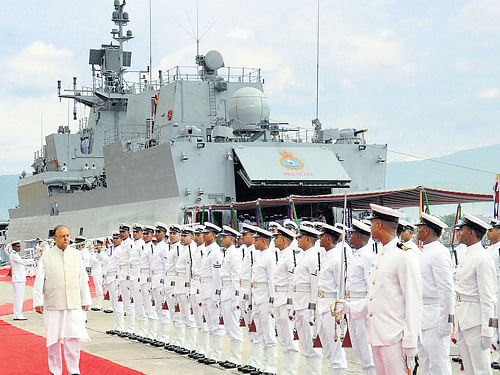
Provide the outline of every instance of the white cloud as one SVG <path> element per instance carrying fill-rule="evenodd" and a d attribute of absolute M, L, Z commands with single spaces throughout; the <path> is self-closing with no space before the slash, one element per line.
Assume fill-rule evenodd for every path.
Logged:
<path fill-rule="evenodd" d="M 468 4 L 461 9 L 453 20 L 453 24 L 463 30 L 474 33 L 493 33 L 498 34 L 500 31 L 498 27 L 498 20 L 500 17 L 500 3 L 496 0 L 471 0 Z"/>
<path fill-rule="evenodd" d="M 254 34 L 251 30 L 240 28 L 234 28 L 229 32 L 227 36 L 232 39 L 241 40 L 239 41 L 244 41 L 246 40 Z"/>
<path fill-rule="evenodd" d="M 36 89 L 45 89 L 48 87 L 55 87 L 57 79 L 72 77 L 70 67 L 74 65 L 73 61 L 73 52 L 67 49 L 59 49 L 52 44 L 48 44 L 42 41 L 35 41 L 25 48 L 18 54 L 14 56 L 6 57 L 0 65 L 0 80 L 8 86 L 12 86 L 13 90 L 27 89 L 31 90 Z"/>
<path fill-rule="evenodd" d="M 500 91 L 496 88 L 491 88 L 483 90 L 479 94 L 479 98 L 484 99 L 491 99 L 500 97 Z"/>

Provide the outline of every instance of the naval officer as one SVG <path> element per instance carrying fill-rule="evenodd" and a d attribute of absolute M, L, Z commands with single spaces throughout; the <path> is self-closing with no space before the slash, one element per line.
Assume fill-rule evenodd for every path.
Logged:
<path fill-rule="evenodd" d="M 145 343 L 152 344 L 156 338 L 158 321 L 158 317 L 152 303 L 153 301 L 153 297 L 151 292 L 152 286 L 152 280 L 151 265 L 155 246 L 152 240 L 156 227 L 149 225 L 144 225 L 143 235 L 144 245 L 141 254 L 140 277 L 140 289 L 142 297 L 143 307 L 146 318 L 144 325 L 144 333 L 142 342 Z"/>
<path fill-rule="evenodd" d="M 500 305 L 500 281 L 500 220 L 495 219 L 491 219 L 490 224 L 491 228 L 487 231 L 487 237 L 491 244 L 487 249 L 488 253 L 492 258 L 495 264 L 496 271 L 497 277 L 497 289 L 496 312 L 497 318 L 499 317 Z M 499 353 L 497 360 L 492 363 L 492 369 L 500 369 L 500 338 L 497 329 L 495 335 L 495 340 L 494 344 L 496 349 Z"/>
<path fill-rule="evenodd" d="M 130 338 L 135 339 L 140 339 L 145 336 L 145 324 L 147 323 L 147 319 L 143 305 L 141 289 L 141 255 L 144 248 L 143 232 L 144 226 L 138 223 L 133 223 L 133 234 L 134 242 L 130 254 L 130 276 L 132 288 L 131 287 L 132 301 L 134 308 L 137 327 L 134 334 L 132 334 Z"/>
<path fill-rule="evenodd" d="M 349 243 L 353 249 L 353 254 L 348 260 L 346 280 L 346 293 L 348 301 L 361 301 L 368 299 L 368 292 L 370 276 L 373 266 L 373 262 L 375 254 L 373 250 L 374 243 L 371 239 L 371 229 L 369 223 L 364 223 L 356 219 L 352 219 L 351 229 L 351 235 L 349 239 Z M 361 366 L 365 375 L 375 375 L 375 370 L 372 352 L 368 337 L 367 316 L 356 319 L 351 317 L 349 320 L 349 334 L 351 341 L 354 354 Z"/>
<path fill-rule="evenodd" d="M 26 271 L 24 262 L 20 255 L 21 246 L 20 241 L 16 241 L 11 244 L 12 251 L 9 252 L 9 255 L 12 272 L 12 280 L 14 301 L 13 306 L 13 320 L 26 320 L 22 312 L 26 279 Z"/>
<path fill-rule="evenodd" d="M 455 310 L 455 336 L 457 340 L 466 375 L 475 375 L 491 374 L 490 349 L 493 342 L 494 330 L 498 328 L 498 321 L 495 317 L 496 283 L 496 272 L 494 262 L 482 246 L 481 241 L 490 226 L 482 220 L 469 214 L 464 214 L 460 228 L 460 239 L 467 247 L 464 257 L 458 267 L 455 277 L 456 303 Z"/>
<path fill-rule="evenodd" d="M 119 287 L 119 301 L 121 300 L 123 304 L 123 311 L 126 315 L 126 319 L 124 322 L 124 330 L 118 334 L 121 337 L 129 337 L 134 331 L 135 324 L 134 309 L 131 299 L 131 292 L 132 286 L 130 278 L 130 254 L 133 246 L 133 242 L 130 236 L 131 225 L 127 224 L 120 224 L 119 226 L 120 240 L 121 238 L 120 251 L 118 257 L 118 268 L 117 275 Z"/>
<path fill-rule="evenodd" d="M 349 313 L 351 318 L 357 319 L 368 315 L 368 332 L 377 375 L 393 375 L 406 374 L 414 368 L 417 351 L 417 341 L 420 331 L 422 315 L 422 297 L 420 269 L 416 253 L 410 250 L 397 240 L 396 233 L 398 220 L 402 217 L 402 213 L 387 207 L 374 204 L 370 204 L 372 212 L 371 221 L 371 232 L 374 240 L 379 240 L 383 245 L 375 259 L 368 292 L 368 300 L 346 302 L 340 300 L 338 304 L 339 312 Z"/>
<path fill-rule="evenodd" d="M 152 289 L 152 297 L 155 305 L 155 309 L 160 325 L 159 336 L 155 337 L 155 341 L 152 345 L 158 347 L 163 346 L 169 341 L 170 327 L 170 318 L 169 311 L 163 309 L 164 300 L 163 291 L 165 271 L 164 255 L 168 248 L 166 241 L 167 225 L 158 221 L 155 225 L 155 236 L 157 240 L 157 244 L 153 248 L 153 254 L 151 259 Z"/>
<path fill-rule="evenodd" d="M 109 293 L 111 307 L 113 311 L 115 320 L 115 324 L 113 329 L 105 332 L 108 334 L 117 334 L 124 330 L 123 302 L 119 302 L 119 287 L 118 274 L 119 266 L 118 261 L 120 253 L 122 240 L 121 239 L 119 231 L 114 231 L 112 237 L 113 244 L 109 250 L 109 254 L 101 253 L 103 260 L 105 272 L 105 286 Z"/>
<path fill-rule="evenodd" d="M 416 229 L 414 225 L 407 221 L 403 219 L 400 219 L 398 225 L 397 234 L 403 244 L 411 249 L 415 251 L 418 251 L 418 246 L 414 243 L 412 239 Z"/>
<path fill-rule="evenodd" d="M 103 239 L 96 239 L 94 248 L 90 256 L 89 262 L 91 270 L 91 274 L 96 291 L 96 300 L 94 306 L 90 309 L 93 311 L 100 311 L 102 308 L 102 303 L 104 299 L 103 280 L 103 269 L 101 253 L 103 248 Z"/>
<path fill-rule="evenodd" d="M 452 329 L 454 310 L 454 297 L 453 266 L 449 251 L 439 242 L 439 238 L 447 225 L 439 219 L 426 213 L 422 213 L 418 228 L 417 237 L 423 244 L 422 249 L 418 251 L 422 281 L 423 314 L 422 323 L 422 331 L 419 342 L 419 360 L 424 375 L 451 375 L 451 365 L 449 360 L 450 348 L 450 337 Z"/>

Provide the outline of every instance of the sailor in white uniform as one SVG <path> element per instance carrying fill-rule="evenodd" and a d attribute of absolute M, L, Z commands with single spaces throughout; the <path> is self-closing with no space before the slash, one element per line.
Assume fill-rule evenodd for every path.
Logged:
<path fill-rule="evenodd" d="M 170 315 L 168 310 L 163 309 L 164 301 L 164 297 L 163 293 L 165 272 L 165 262 L 164 255 L 168 250 L 168 246 L 166 242 L 166 235 L 168 228 L 166 224 L 159 222 L 155 223 L 155 235 L 157 242 L 153 249 L 153 254 L 151 260 L 151 273 L 152 297 L 154 301 L 156 314 L 160 324 L 159 335 L 156 336 L 152 345 L 156 347 L 164 346 L 169 341 L 170 327 Z"/>
<path fill-rule="evenodd" d="M 124 330 L 117 334 L 121 337 L 128 337 L 135 332 L 135 326 L 134 307 L 131 301 L 131 293 L 132 285 L 130 275 L 130 255 L 133 246 L 133 242 L 130 236 L 131 225 L 127 224 L 120 224 L 119 227 L 120 239 L 121 237 L 120 251 L 118 257 L 118 270 L 117 274 L 119 287 L 119 301 L 122 301 L 124 314 L 126 314 L 126 318 L 124 324 Z"/>
<path fill-rule="evenodd" d="M 129 337 L 132 339 L 137 340 L 145 336 L 145 325 L 147 322 L 147 316 L 146 316 L 142 299 L 141 288 L 141 257 L 144 247 L 143 233 L 144 225 L 137 223 L 133 223 L 133 234 L 134 242 L 130 254 L 130 267 L 131 291 L 131 298 L 134 308 L 136 324 L 137 325 L 134 333 Z"/>
<path fill-rule="evenodd" d="M 296 222 L 290 219 L 285 219 L 282 226 L 291 231 L 292 231 L 296 236 L 298 231 L 299 227 Z M 294 250 L 296 254 L 300 253 L 300 250 L 298 246 L 297 240 L 294 238 L 291 244 L 291 245 Z"/>
<path fill-rule="evenodd" d="M 280 250 L 279 258 L 274 275 L 275 296 L 273 305 L 278 339 L 284 357 L 282 375 L 293 375 L 297 374 L 298 366 L 298 347 L 297 342 L 293 340 L 293 321 L 289 318 L 293 316 L 292 296 L 293 290 L 293 278 L 295 269 L 297 262 L 297 255 L 293 246 L 295 239 L 295 232 L 280 226 L 277 229 L 275 240 L 275 246 Z"/>
<path fill-rule="evenodd" d="M 91 274 L 96 291 L 96 299 L 94 305 L 91 309 L 93 311 L 100 311 L 102 308 L 102 303 L 104 299 L 103 280 L 103 270 L 102 259 L 100 255 L 103 249 L 103 239 L 96 239 L 94 248 L 90 255 L 90 259 L 89 263 L 91 268 Z"/>
<path fill-rule="evenodd" d="M 221 298 L 221 311 L 224 323 L 225 334 L 230 338 L 230 352 L 227 360 L 219 363 L 219 365 L 225 368 L 231 369 L 235 368 L 241 364 L 241 358 L 243 335 L 242 329 L 240 326 L 240 318 L 241 314 L 239 306 L 240 284 L 241 262 L 242 264 L 241 253 L 235 245 L 237 239 L 241 234 L 229 226 L 224 225 L 220 234 L 220 239 L 223 255 L 223 259 L 220 273 L 222 285 Z"/>
<path fill-rule="evenodd" d="M 254 244 L 255 240 L 253 237 L 256 231 L 254 226 L 243 222 L 240 231 L 242 235 L 240 239 L 241 244 L 240 248 L 242 259 L 242 264 L 240 276 L 240 299 L 239 303 L 242 314 L 242 318 L 248 329 L 248 335 L 251 348 L 250 358 L 245 366 L 238 368 L 238 371 L 245 373 L 253 372 L 262 367 L 262 355 L 263 351 L 262 340 L 262 336 L 255 331 L 251 329 L 255 324 L 252 327 L 253 317 L 253 312 L 251 307 L 252 301 L 252 293 L 251 282 L 254 264 L 259 253 L 255 248 Z"/>
<path fill-rule="evenodd" d="M 418 353 L 420 364 L 424 375 L 451 375 L 451 365 L 449 360 L 450 348 L 450 338 L 452 330 L 454 311 L 454 295 L 453 266 L 449 250 L 439 242 L 439 238 L 447 225 L 439 219 L 423 212 L 418 226 L 417 239 L 423 243 L 423 247 L 418 251 L 422 281 L 423 314 L 422 323 L 422 330 L 419 342 Z"/>
<path fill-rule="evenodd" d="M 293 283 L 293 294 L 292 299 L 295 312 L 296 328 L 299 339 L 299 348 L 302 355 L 304 356 L 306 364 L 306 374 L 311 375 L 315 375 L 320 374 L 322 357 L 321 349 L 313 347 L 313 324 L 315 320 L 318 291 L 318 280 L 320 264 L 320 252 L 315 245 L 321 233 L 315 229 L 307 226 L 301 225 L 298 237 L 298 244 L 302 251 L 297 259 Z"/>
<path fill-rule="evenodd" d="M 144 331 L 143 339 L 138 341 L 148 344 L 153 344 L 157 334 L 158 318 L 156 311 L 153 305 L 152 286 L 152 278 L 151 267 L 155 246 L 152 240 L 156 227 L 149 225 L 144 225 L 143 235 L 144 247 L 141 253 L 140 286 L 144 311 L 147 319 L 144 324 Z"/>
<path fill-rule="evenodd" d="M 21 258 L 20 254 L 21 246 L 20 241 L 16 241 L 11 243 L 11 251 L 9 251 L 9 255 L 12 273 L 12 280 L 14 301 L 13 306 L 13 320 L 26 320 L 22 312 L 24 299 L 24 295 L 26 279 L 26 272 L 24 260 Z"/>
<path fill-rule="evenodd" d="M 349 239 L 349 243 L 353 249 L 353 254 L 348 260 L 346 280 L 346 293 L 348 301 L 356 301 L 367 300 L 370 276 L 372 271 L 375 254 L 373 250 L 374 243 L 371 239 L 371 230 L 369 225 L 358 220 L 352 218 L 351 230 L 351 235 Z M 349 333 L 353 351 L 356 358 L 366 375 L 375 375 L 375 370 L 372 352 L 368 339 L 367 316 L 356 319 L 351 317 L 349 320 Z"/>
<path fill-rule="evenodd" d="M 321 340 L 324 355 L 328 361 L 330 375 L 342 375 L 346 373 L 347 363 L 346 354 L 339 339 L 335 340 L 335 331 L 340 332 L 340 327 L 337 326 L 336 319 L 331 312 L 331 308 L 338 296 L 340 286 L 342 263 L 341 252 L 337 250 L 336 246 L 338 241 L 343 235 L 343 230 L 337 227 L 326 224 L 322 225 L 322 233 L 320 237 L 321 245 L 325 250 L 326 254 L 321 260 L 319 268 L 318 293 L 316 325 L 316 330 Z"/>
<path fill-rule="evenodd" d="M 115 324 L 113 329 L 105 332 L 113 335 L 123 331 L 124 329 L 123 302 L 119 302 L 119 287 L 118 274 L 119 266 L 118 261 L 120 254 L 122 240 L 121 239 L 119 231 L 114 231 L 112 237 L 113 244 L 108 253 L 101 252 L 101 257 L 104 265 L 105 279 L 105 286 L 109 293 L 111 307 L 113 311 L 115 319 Z"/>
<path fill-rule="evenodd" d="M 415 232 L 416 228 L 413 224 L 403 219 L 400 219 L 398 225 L 397 234 L 403 244 L 418 253 L 418 247 L 412 239 Z"/>
<path fill-rule="evenodd" d="M 274 322 L 271 316 L 271 311 L 275 293 L 274 286 L 274 273 L 277 261 L 276 256 L 275 249 L 270 247 L 273 234 L 263 228 L 255 227 L 255 249 L 260 252 L 253 267 L 252 284 L 253 299 L 252 302 L 253 318 L 255 322 L 257 333 L 262 336 L 263 342 L 263 359 L 260 371 L 253 372 L 250 374 L 276 374 L 277 370 L 277 341 L 275 335 L 275 331 Z"/>
<path fill-rule="evenodd" d="M 490 224 L 491 228 L 487 231 L 487 237 L 491 244 L 487 249 L 488 254 L 491 256 L 495 264 L 496 271 L 497 275 L 497 292 L 496 309 L 497 319 L 499 318 L 500 304 L 500 237 L 500 220 L 495 219 L 491 219 Z M 498 329 L 495 333 L 495 338 L 494 345 L 496 349 L 499 353 L 497 360 L 492 363 L 492 369 L 500 369 L 500 339 Z"/>
<path fill-rule="evenodd" d="M 392 209 L 374 204 L 369 204 L 372 210 L 371 225 L 372 239 L 381 241 L 383 246 L 375 258 L 373 271 L 370 277 L 368 300 L 346 302 L 338 301 L 337 308 L 339 313 L 349 313 L 351 318 L 357 319 L 368 315 L 368 335 L 372 350 L 377 375 L 384 375 L 405 374 L 414 368 L 417 351 L 417 341 L 421 328 L 422 310 L 423 312 L 420 269 L 417 254 L 399 242 L 396 236 L 398 220 L 402 217 L 402 213 Z"/>
<path fill-rule="evenodd" d="M 498 329 L 498 322 L 495 311 L 496 293 L 496 272 L 494 262 L 482 246 L 481 241 L 490 226 L 482 220 L 472 215 L 463 214 L 460 230 L 460 240 L 468 246 L 464 258 L 458 267 L 455 277 L 456 303 L 455 308 L 455 336 L 457 340 L 466 375 L 473 374 L 479 375 L 491 374 L 490 348 L 493 342 L 494 331 Z"/>
<path fill-rule="evenodd" d="M 201 358 L 197 361 L 208 365 L 217 363 L 220 359 L 222 348 L 222 341 L 224 333 L 224 328 L 219 324 L 220 310 L 221 281 L 220 272 L 223 257 L 219 246 L 216 242 L 216 236 L 222 229 L 218 226 L 209 222 L 205 222 L 204 237 L 206 254 L 202 258 L 200 275 L 201 279 L 202 312 L 205 318 L 209 335 L 209 349 L 206 358 Z"/>

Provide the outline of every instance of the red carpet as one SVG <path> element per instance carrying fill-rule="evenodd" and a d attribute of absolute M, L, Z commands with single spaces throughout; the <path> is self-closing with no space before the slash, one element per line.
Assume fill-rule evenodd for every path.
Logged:
<path fill-rule="evenodd" d="M 47 351 L 45 338 L 20 329 L 0 320 L 0 374 L 4 375 L 45 374 L 49 374 L 47 359 Z M 82 351 L 81 353 L 80 366 L 81 373 L 87 375 L 139 375 L 143 373 L 122 366 L 110 361 Z M 63 374 L 67 372 L 64 364 Z"/>

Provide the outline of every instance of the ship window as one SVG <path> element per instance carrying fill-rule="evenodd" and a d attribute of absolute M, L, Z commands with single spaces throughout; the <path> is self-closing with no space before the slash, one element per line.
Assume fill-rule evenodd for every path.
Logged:
<path fill-rule="evenodd" d="M 58 203 L 56 202 L 51 202 L 53 203 L 49 203 L 49 215 L 52 216 L 58 216 L 59 214 L 59 210 Z"/>

